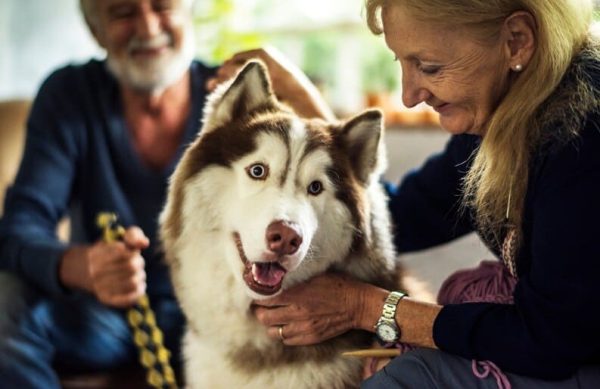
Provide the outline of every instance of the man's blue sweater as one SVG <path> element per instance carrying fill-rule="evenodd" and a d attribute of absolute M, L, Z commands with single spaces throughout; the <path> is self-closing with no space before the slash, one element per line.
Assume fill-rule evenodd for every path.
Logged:
<path fill-rule="evenodd" d="M 65 292 L 58 279 L 58 263 L 67 246 L 56 239 L 55 230 L 58 221 L 70 210 L 72 215 L 72 234 L 75 241 L 92 242 L 100 238 L 100 231 L 95 224 L 95 216 L 102 211 L 116 212 L 124 226 L 136 225 L 142 228 L 151 241 L 151 246 L 142 253 L 145 258 L 149 295 L 172 294 L 166 267 L 158 251 L 157 219 L 165 200 L 167 182 L 186 145 L 194 139 L 199 129 L 205 97 L 205 82 L 214 71 L 198 62 L 191 63 L 191 109 L 179 150 L 167 168 L 161 171 L 156 171 L 146 166 L 136 153 L 124 120 L 119 87 L 115 79 L 107 70 L 105 62 L 93 60 L 82 66 L 68 66 L 53 73 L 43 84 L 33 104 L 29 119 L 23 160 L 14 184 L 7 193 L 3 217 L 0 221 L 0 270 L 5 269 L 19 274 L 30 284 L 49 294 L 60 294 Z"/>

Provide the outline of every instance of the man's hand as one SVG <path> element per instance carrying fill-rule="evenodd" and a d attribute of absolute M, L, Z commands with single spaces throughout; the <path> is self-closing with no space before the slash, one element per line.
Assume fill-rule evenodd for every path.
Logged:
<path fill-rule="evenodd" d="M 274 339 L 280 339 L 279 327 L 283 325 L 282 332 L 285 345 L 306 345 L 315 344 L 334 337 L 354 328 L 361 328 L 362 315 L 364 308 L 364 291 L 372 286 L 355 281 L 346 276 L 328 273 L 314 278 L 285 291 L 280 295 L 270 299 L 254 301 L 254 312 L 259 321 L 267 327 L 268 335 Z"/>
<path fill-rule="evenodd" d="M 69 249 L 64 255 L 59 268 L 59 275 L 62 282 L 66 287 L 77 288 L 88 291 L 95 295 L 100 302 L 110 306 L 124 308 L 131 306 L 146 292 L 146 277 L 144 260 L 141 254 L 141 250 L 149 246 L 149 240 L 138 227 L 131 227 L 126 230 L 122 241 L 108 243 L 99 241 L 90 246 L 80 246 Z"/>

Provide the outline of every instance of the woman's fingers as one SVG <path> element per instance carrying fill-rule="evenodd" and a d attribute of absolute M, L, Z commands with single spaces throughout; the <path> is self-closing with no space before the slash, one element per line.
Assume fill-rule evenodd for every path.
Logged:
<path fill-rule="evenodd" d="M 282 341 L 284 344 L 292 346 L 299 345 L 309 345 L 319 343 L 334 337 L 349 330 L 348 321 L 338 320 L 332 317 L 324 317 L 303 321 L 296 321 L 285 324 L 284 323 L 266 327 L 268 336 L 274 339 Z"/>
<path fill-rule="evenodd" d="M 341 334 L 351 329 L 351 320 L 345 315 L 341 315 L 334 313 L 315 316 L 316 315 L 309 315 L 301 310 L 288 307 L 270 308 L 272 309 L 257 307 L 255 313 L 260 322 L 264 324 L 267 328 L 267 333 L 271 338 L 282 340 L 280 335 L 283 334 L 285 345 L 303 345 L 316 344 Z M 282 327 L 281 334 L 278 327 Z"/>

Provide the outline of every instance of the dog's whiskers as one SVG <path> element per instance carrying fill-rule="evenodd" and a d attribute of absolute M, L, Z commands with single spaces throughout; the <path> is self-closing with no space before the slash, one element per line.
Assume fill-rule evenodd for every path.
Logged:
<path fill-rule="evenodd" d="M 307 253 L 305 259 L 308 262 L 313 261 L 317 259 L 322 258 L 315 255 L 320 251 L 313 245 L 312 245 L 308 248 Z"/>

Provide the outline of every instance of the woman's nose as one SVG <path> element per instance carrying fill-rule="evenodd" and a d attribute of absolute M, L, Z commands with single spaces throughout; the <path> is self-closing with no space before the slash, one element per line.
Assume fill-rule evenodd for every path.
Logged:
<path fill-rule="evenodd" d="M 403 72 L 402 79 L 402 99 L 405 106 L 409 108 L 413 107 L 420 103 L 425 101 L 431 96 L 431 92 L 420 83 L 418 76 Z"/>

